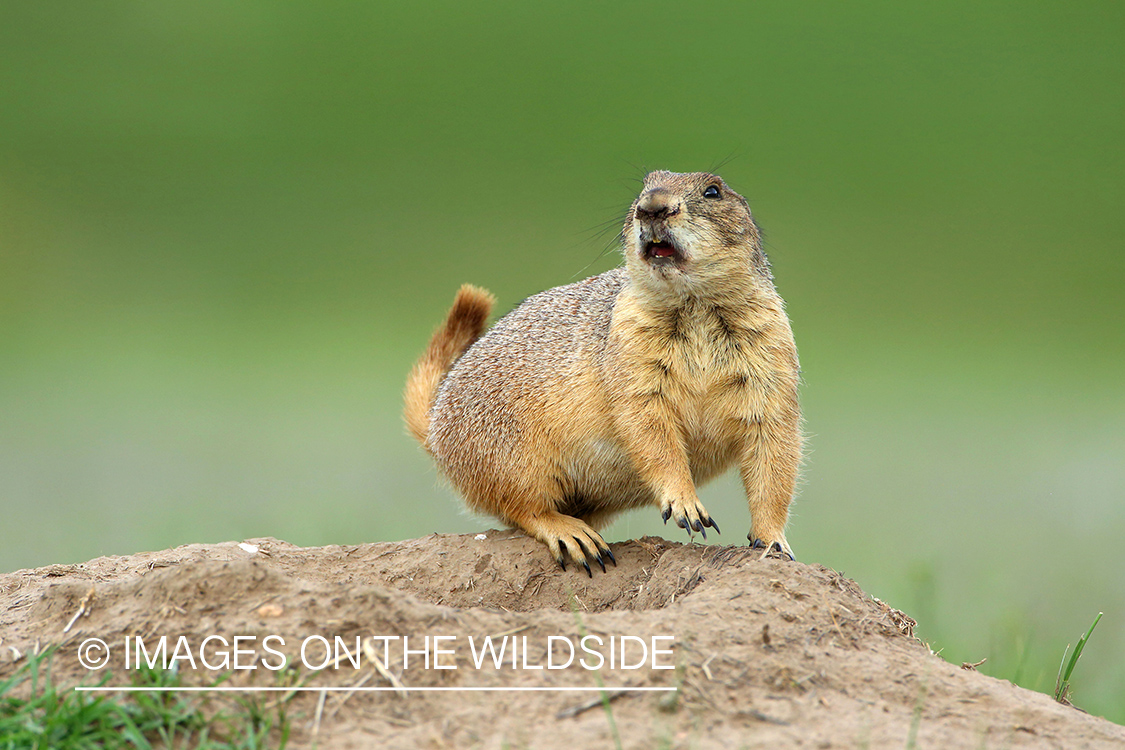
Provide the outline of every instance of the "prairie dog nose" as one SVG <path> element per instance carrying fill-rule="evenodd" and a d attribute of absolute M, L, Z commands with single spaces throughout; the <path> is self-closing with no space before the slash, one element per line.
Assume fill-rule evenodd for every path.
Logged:
<path fill-rule="evenodd" d="M 678 214 L 680 210 L 679 201 L 665 188 L 658 187 L 647 191 L 640 196 L 636 209 L 637 218 L 658 219 L 664 218 Z"/>

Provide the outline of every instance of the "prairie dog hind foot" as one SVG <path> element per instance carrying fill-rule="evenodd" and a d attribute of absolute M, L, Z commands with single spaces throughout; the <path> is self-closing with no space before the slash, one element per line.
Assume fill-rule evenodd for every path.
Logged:
<path fill-rule="evenodd" d="M 509 521 L 534 538 L 545 544 L 561 568 L 566 571 L 566 562 L 568 558 L 574 563 L 584 568 L 588 575 L 592 577 L 590 562 L 594 562 L 605 572 L 605 562 L 606 558 L 616 567 L 616 560 L 611 550 L 600 534 L 582 520 L 554 511 L 547 511 L 542 513 Z"/>

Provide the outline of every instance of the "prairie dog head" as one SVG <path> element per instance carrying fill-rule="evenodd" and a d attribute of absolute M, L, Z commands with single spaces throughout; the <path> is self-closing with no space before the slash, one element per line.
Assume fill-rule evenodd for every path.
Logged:
<path fill-rule="evenodd" d="M 668 292 L 680 297 L 721 295 L 752 282 L 755 277 L 771 280 L 768 263 L 761 249 L 760 234 L 745 199 L 728 187 L 720 177 L 707 173 L 676 173 L 656 170 L 645 177 L 641 192 L 628 213 L 623 233 L 626 264 L 631 280 L 654 292 Z"/>

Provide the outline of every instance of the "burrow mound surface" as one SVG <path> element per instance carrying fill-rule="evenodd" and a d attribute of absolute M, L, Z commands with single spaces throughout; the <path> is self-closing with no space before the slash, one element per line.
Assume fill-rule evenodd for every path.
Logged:
<path fill-rule="evenodd" d="M 281 673 L 264 668 L 270 657 L 261 644 L 266 636 L 296 664 L 300 644 L 313 635 L 350 646 L 361 636 L 371 647 L 358 666 L 343 655 L 335 666 L 304 675 L 310 687 L 597 687 L 632 689 L 610 694 L 613 723 L 625 748 L 904 748 L 914 730 L 918 748 L 1125 748 L 1125 727 L 1062 705 L 1048 697 L 942 661 L 911 635 L 912 621 L 905 615 L 866 595 L 852 580 L 822 566 L 761 558 L 746 547 L 683 545 L 651 537 L 611 545 L 619 564 L 588 579 L 584 571 L 560 571 L 539 543 L 517 532 L 435 536 L 395 543 L 302 549 L 275 539 L 174 548 L 0 575 L 0 680 L 16 671 L 29 652 L 58 646 L 51 663 L 53 679 L 63 684 L 96 684 L 107 671 L 90 672 L 78 662 L 79 645 L 99 637 L 110 646 L 109 685 L 128 685 L 123 639 L 169 637 L 169 655 L 182 635 L 195 656 L 207 636 L 241 637 L 251 650 L 226 685 L 277 686 Z M 613 747 L 613 728 L 596 692 L 536 691 L 303 692 L 293 699 L 291 745 L 323 748 L 527 748 Z M 498 668 L 489 657 L 477 668 L 470 638 L 478 650 L 485 635 L 519 649 L 513 664 L 510 648 Z M 425 648 L 425 637 L 443 636 L 442 650 L 428 669 L 424 653 L 410 655 L 404 669 L 402 635 L 412 650 Z M 187 684 L 208 684 L 221 672 L 178 666 Z M 622 668 L 615 648 L 624 643 L 627 667 L 640 662 L 645 646 L 667 649 L 635 668 Z M 565 663 L 567 643 L 580 647 L 573 662 L 564 669 L 537 668 Z M 319 641 L 310 645 L 309 659 L 320 661 Z M 646 692 L 635 688 L 678 687 L 676 692 Z M 580 651 L 582 636 L 597 656 Z M 401 637 L 371 642 L 369 636 Z"/>

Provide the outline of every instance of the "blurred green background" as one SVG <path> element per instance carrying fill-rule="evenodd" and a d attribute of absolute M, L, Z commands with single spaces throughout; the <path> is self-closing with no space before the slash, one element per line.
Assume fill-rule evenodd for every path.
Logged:
<path fill-rule="evenodd" d="M 493 522 L 468 517 L 400 426 L 399 395 L 406 373 L 462 281 L 490 287 L 505 312 L 529 294 L 616 266 L 612 237 L 645 169 L 705 170 L 734 155 L 720 172 L 753 206 L 791 315 L 804 368 L 809 456 L 789 535 L 800 559 L 835 567 L 920 621 L 919 634 L 952 663 L 989 657 L 982 671 L 1049 691 L 1062 654 L 1101 610 L 1107 612 L 1074 676 L 1076 703 L 1125 723 L 1125 242 L 1125 6 L 1120 3 L 712 3 L 86 3 L 3 3 L 0 15 L 0 571 L 266 534 L 304 545 L 369 542 L 489 528 Z M 733 476 L 701 493 L 730 544 L 743 539 L 749 516 Z M 652 512 L 627 515 L 606 536 L 676 535 Z"/>

